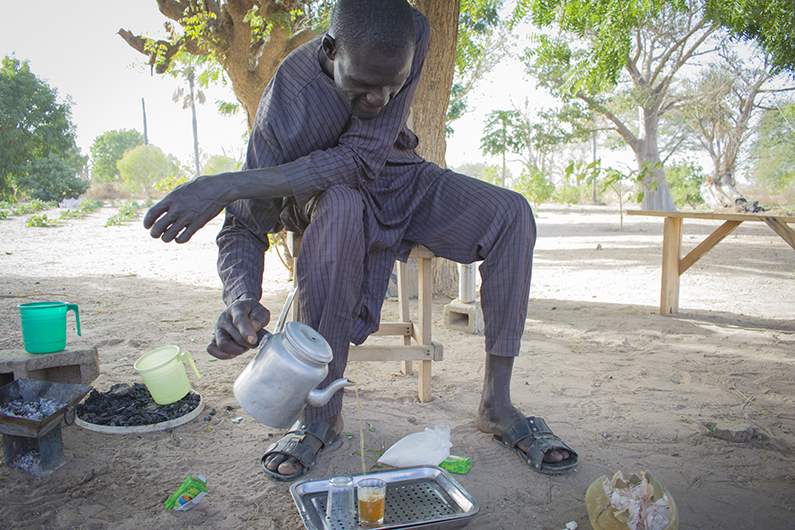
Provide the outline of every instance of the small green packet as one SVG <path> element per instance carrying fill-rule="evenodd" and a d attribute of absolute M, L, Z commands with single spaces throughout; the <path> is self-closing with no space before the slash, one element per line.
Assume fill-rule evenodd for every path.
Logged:
<path fill-rule="evenodd" d="M 471 467 L 471 458 L 452 455 L 450 455 L 438 465 L 442 468 L 453 473 L 464 474 L 468 472 Z"/>
<path fill-rule="evenodd" d="M 175 492 L 171 494 L 165 502 L 165 509 L 181 511 L 187 511 L 198 503 L 207 494 L 207 479 L 199 474 L 198 479 L 190 476 L 185 480 Z"/>

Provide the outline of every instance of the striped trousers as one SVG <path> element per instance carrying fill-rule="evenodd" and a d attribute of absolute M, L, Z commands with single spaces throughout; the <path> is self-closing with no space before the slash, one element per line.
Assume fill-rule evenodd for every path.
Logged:
<path fill-rule="evenodd" d="M 363 342 L 377 328 L 382 305 L 395 259 L 404 259 L 413 246 L 424 245 L 438 256 L 459 263 L 483 262 L 479 268 L 482 281 L 480 295 L 484 320 L 485 352 L 499 356 L 518 356 L 527 313 L 536 227 L 530 204 L 519 194 L 449 170 L 431 175 L 416 202 L 406 204 L 407 215 L 382 223 L 373 211 L 373 196 L 364 191 L 340 186 L 330 187 L 315 203 L 310 223 L 304 234 L 296 270 L 303 321 L 319 331 L 331 345 L 334 355 L 327 378 L 320 384 L 320 389 L 344 375 L 350 344 Z M 301 420 L 309 424 L 328 419 L 341 411 L 343 391 L 338 391 L 325 407 L 306 407 Z"/>

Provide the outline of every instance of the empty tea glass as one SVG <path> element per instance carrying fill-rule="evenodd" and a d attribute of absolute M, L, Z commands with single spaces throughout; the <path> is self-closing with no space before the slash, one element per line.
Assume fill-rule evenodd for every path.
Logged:
<path fill-rule="evenodd" d="M 352 476 L 344 474 L 332 476 L 329 480 L 327 501 L 326 506 L 326 518 L 328 528 L 332 530 L 342 530 L 356 528 L 355 517 L 354 482 Z"/>

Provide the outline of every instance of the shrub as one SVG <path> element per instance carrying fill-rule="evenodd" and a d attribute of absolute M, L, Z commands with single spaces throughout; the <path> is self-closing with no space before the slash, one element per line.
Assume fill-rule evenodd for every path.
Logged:
<path fill-rule="evenodd" d="M 695 208 L 704 203 L 700 193 L 700 187 L 704 179 L 702 168 L 691 161 L 684 161 L 680 162 L 675 162 L 665 167 L 665 176 L 669 186 L 673 200 L 677 208 L 682 208 L 685 204 Z"/>
<path fill-rule="evenodd" d="M 514 190 L 520 193 L 532 204 L 536 205 L 549 200 L 555 195 L 555 186 L 539 169 L 525 167 L 521 175 L 514 186 Z"/>
<path fill-rule="evenodd" d="M 87 214 L 92 212 L 102 206 L 102 202 L 89 198 L 85 198 L 75 208 L 69 209 L 60 214 L 62 219 L 75 218 L 82 218 Z"/>
<path fill-rule="evenodd" d="M 54 203 L 47 202 L 37 199 L 35 199 L 27 203 L 21 203 L 11 208 L 11 213 L 14 215 L 24 215 L 34 213 L 36 213 L 55 207 Z"/>
<path fill-rule="evenodd" d="M 46 214 L 39 215 L 33 215 L 27 219 L 27 227 L 44 227 L 53 226 L 58 223 L 58 219 L 52 218 L 48 218 Z"/>
<path fill-rule="evenodd" d="M 106 227 L 111 226 L 119 226 L 133 219 L 137 213 L 139 206 L 134 200 L 127 200 L 120 208 L 119 212 L 115 215 L 109 218 L 106 222 Z"/>

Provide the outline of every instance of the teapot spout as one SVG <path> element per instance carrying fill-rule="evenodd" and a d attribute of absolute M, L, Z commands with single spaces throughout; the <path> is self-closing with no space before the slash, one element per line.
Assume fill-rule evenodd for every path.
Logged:
<path fill-rule="evenodd" d="M 321 390 L 316 389 L 311 391 L 308 396 L 306 402 L 310 405 L 316 407 L 321 407 L 327 404 L 333 395 L 340 389 L 345 387 L 354 386 L 354 383 L 350 382 L 347 378 L 342 378 L 335 381 L 325 388 Z"/>

